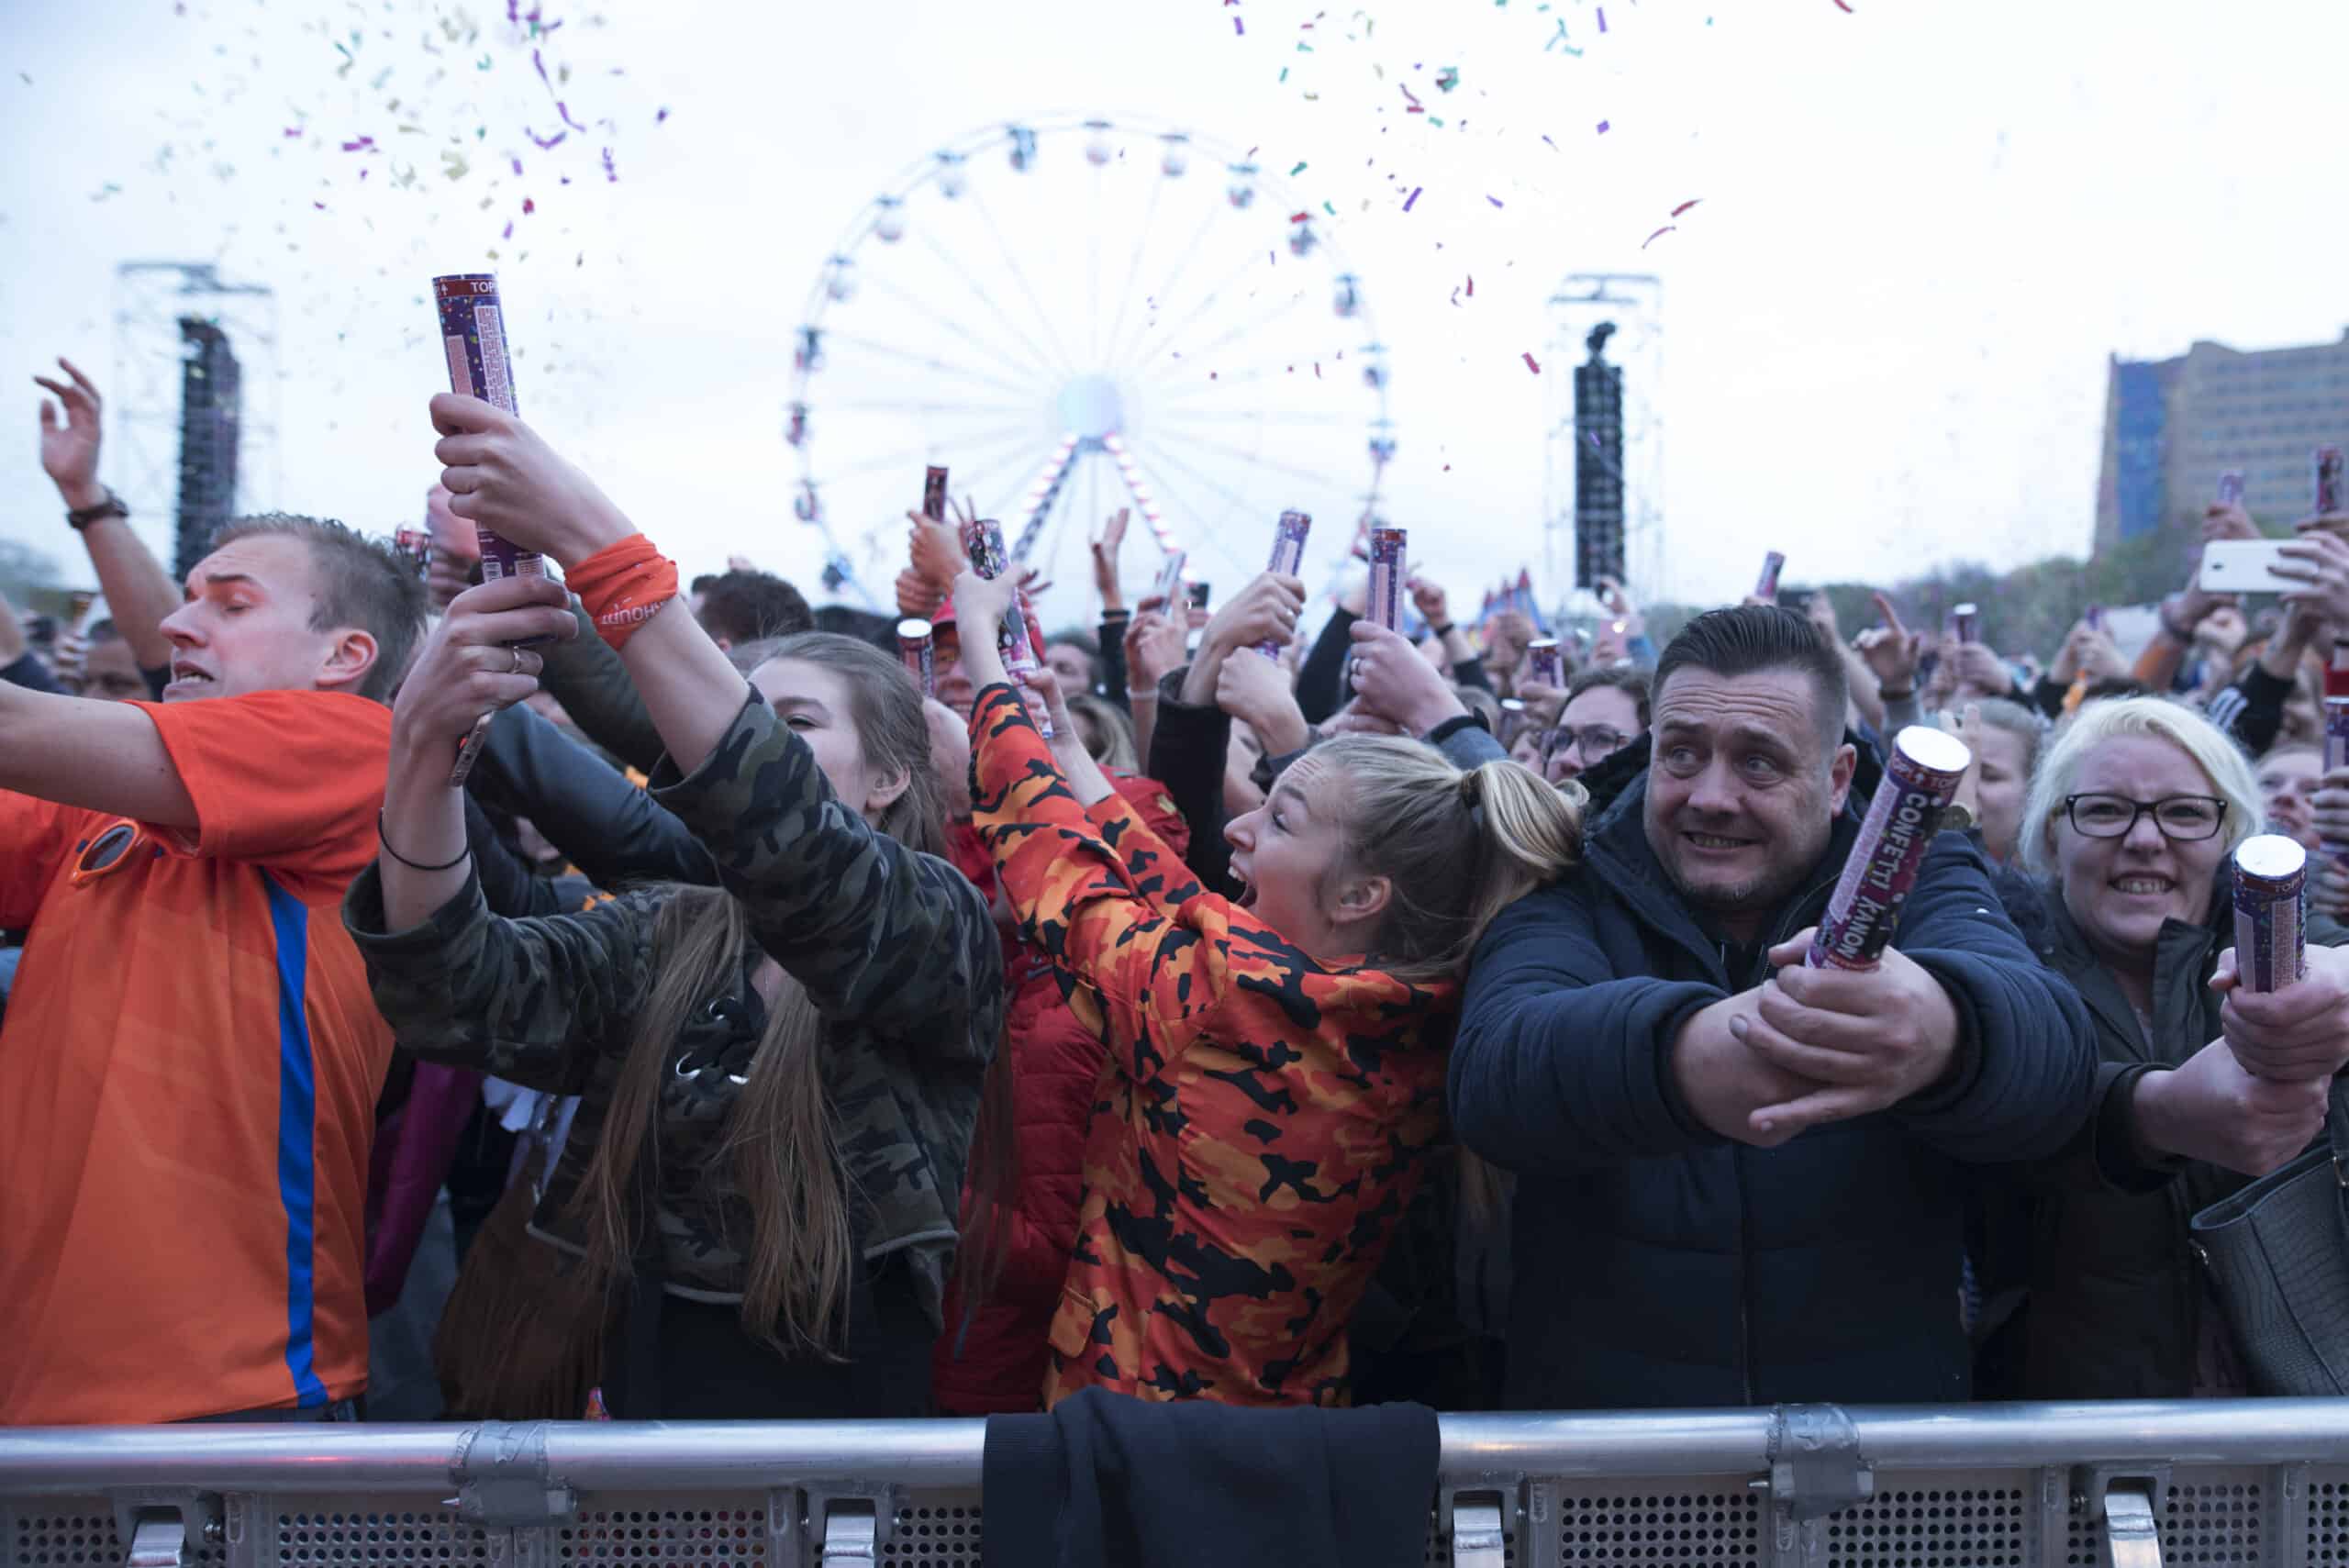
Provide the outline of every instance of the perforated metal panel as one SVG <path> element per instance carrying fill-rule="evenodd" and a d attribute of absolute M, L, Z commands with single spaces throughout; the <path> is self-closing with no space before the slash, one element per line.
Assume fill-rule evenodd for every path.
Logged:
<path fill-rule="evenodd" d="M 881 1551 L 882 1568 L 976 1568 L 981 1560 L 981 1511 L 977 1491 L 959 1493 L 923 1493 L 896 1513 L 893 1533 Z"/>
<path fill-rule="evenodd" d="M 1987 1474 L 1938 1476 L 1927 1486 L 1895 1486 L 1879 1490 L 1868 1502 L 1829 1518 L 1820 1526 L 1829 1568 L 2024 1568 L 2031 1561 L 2031 1541 L 2037 1532 L 2023 1487 L 2009 1477 Z"/>
<path fill-rule="evenodd" d="M 768 1528 L 764 1494 L 655 1497 L 598 1494 L 582 1499 L 582 1507 L 571 1522 L 554 1529 L 549 1547 L 555 1565 L 577 1564 L 581 1568 L 610 1568 L 643 1564 L 701 1564 L 712 1568 L 763 1568 L 768 1560 Z"/>
<path fill-rule="evenodd" d="M 2309 1498 L 2305 1543 L 2306 1560 L 2313 1568 L 2349 1568 L 2349 1472 L 2312 1471 L 2308 1486 Z"/>
<path fill-rule="evenodd" d="M 2270 1537 L 2267 1494 L 2259 1471 L 2243 1470 L 2181 1473 L 2161 1499 L 2158 1525 L 2164 1565 L 2188 1564 L 2202 1568 L 2257 1568 L 2282 1561 Z M 2065 1568 L 2101 1568 L 2104 1560 L 2102 1524 L 2084 1518 L 2075 1510 L 2067 1520 Z M 2322 1497 L 2312 1496 L 2310 1514 L 2310 1562 L 2349 1562 L 2349 1547 L 2339 1559 L 2320 1558 L 2315 1548 Z M 2338 1500 L 2349 1518 L 2349 1487 L 2342 1487 Z"/>
<path fill-rule="evenodd" d="M 487 1534 L 448 1511 L 425 1507 L 395 1507 L 384 1500 L 327 1499 L 320 1502 L 307 1499 L 263 1517 L 274 1544 L 273 1556 L 265 1546 L 261 1561 L 299 1568 L 401 1568 L 486 1563 L 490 1558 Z"/>
<path fill-rule="evenodd" d="M 126 1561 L 127 1548 L 117 1533 L 111 1507 L 104 1498 L 58 1498 L 33 1499 L 0 1513 L 0 1560 L 14 1568 L 117 1568 Z M 192 1568 L 221 1568 L 225 1557 L 217 1545 L 199 1543 L 187 1556 Z"/>
<path fill-rule="evenodd" d="M 1767 1520 L 1757 1494 L 1746 1487 L 1705 1486 L 1635 1492 L 1588 1489 L 1587 1484 L 1564 1484 L 1556 1496 L 1562 1564 L 1703 1564 L 1724 1568 L 1757 1568 L 1767 1548 Z"/>

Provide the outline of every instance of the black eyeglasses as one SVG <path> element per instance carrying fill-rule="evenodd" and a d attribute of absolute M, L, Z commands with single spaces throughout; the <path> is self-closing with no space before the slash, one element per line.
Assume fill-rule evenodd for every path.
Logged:
<path fill-rule="evenodd" d="M 1586 762 L 1599 762 L 1625 745 L 1632 737 L 1608 726 L 1592 725 L 1584 727 L 1558 726 L 1550 732 L 1544 754 L 1553 755 L 1560 751 L 1578 749 Z"/>
<path fill-rule="evenodd" d="M 2110 794 L 2087 793 L 2065 796 L 2065 806 L 2073 828 L 2085 836 L 2107 839 L 2126 838 L 2141 817 L 2151 816 L 2159 832 L 2170 841 L 2183 842 L 2205 840 L 2219 833 L 2229 806 L 2223 798 L 2202 795 L 2174 795 L 2145 804 Z"/>

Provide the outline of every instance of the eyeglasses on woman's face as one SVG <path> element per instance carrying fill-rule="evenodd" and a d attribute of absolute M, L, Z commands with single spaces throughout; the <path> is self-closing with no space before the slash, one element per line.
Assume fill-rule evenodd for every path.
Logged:
<path fill-rule="evenodd" d="M 2065 809 L 2074 830 L 2091 839 L 2121 839 L 2128 836 L 2141 817 L 2150 817 L 2163 837 L 2176 843 L 2206 840 L 2221 830 L 2229 803 L 2221 797 L 2198 795 L 2177 795 L 2145 803 L 2113 794 L 2086 793 L 2065 796 Z"/>

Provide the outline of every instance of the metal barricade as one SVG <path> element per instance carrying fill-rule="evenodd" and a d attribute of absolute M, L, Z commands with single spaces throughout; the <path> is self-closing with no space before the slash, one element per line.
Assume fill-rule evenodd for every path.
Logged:
<path fill-rule="evenodd" d="M 2349 1400 L 2258 1401 L 1446 1417 L 1424 1560 L 1431 1568 L 1568 1568 L 1602 1563 L 1763 1568 L 2143 1568 L 2160 1562 L 2271 1568 L 2349 1568 Z M 0 1430 L 0 1568 L 974 1568 L 981 1559 L 983 1422 L 189 1427 Z"/>

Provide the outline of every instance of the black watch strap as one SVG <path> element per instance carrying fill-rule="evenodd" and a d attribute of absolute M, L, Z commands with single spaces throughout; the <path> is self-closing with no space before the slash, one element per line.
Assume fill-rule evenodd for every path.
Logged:
<path fill-rule="evenodd" d="M 89 507 L 70 510 L 65 514 L 68 525 L 79 532 L 98 520 L 112 517 L 128 518 L 131 510 L 117 493 L 107 486 L 104 500 Z"/>

